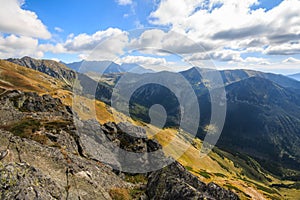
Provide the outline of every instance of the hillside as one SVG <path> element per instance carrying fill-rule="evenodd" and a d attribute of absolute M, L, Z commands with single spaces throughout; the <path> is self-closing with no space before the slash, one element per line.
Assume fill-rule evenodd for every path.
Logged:
<path fill-rule="evenodd" d="M 219 145 L 228 150 L 242 152 L 246 153 L 257 159 L 269 170 L 273 173 L 282 176 L 294 176 L 284 172 L 285 167 L 299 171 L 300 152 L 298 147 L 300 143 L 300 139 L 299 135 L 300 129 L 300 96 L 291 91 L 284 88 L 269 80 L 256 77 L 253 77 L 236 83 L 231 84 L 226 87 L 228 103 L 227 117 L 221 137 L 219 141 Z"/>
<path fill-rule="evenodd" d="M 0 86 L 7 89 L 19 89 L 25 91 L 35 91 L 40 93 L 47 92 L 52 92 L 56 90 L 60 90 L 64 88 L 67 88 L 67 84 L 55 78 L 48 76 L 44 73 L 31 69 L 26 68 L 21 66 L 4 60 L 0 60 Z"/>
<path fill-rule="evenodd" d="M 25 66 L 25 67 L 39 71 L 53 77 L 61 80 L 70 85 L 72 85 L 73 82 L 76 77 L 76 73 L 71 70 L 64 65 L 55 61 L 49 60 L 41 60 L 35 59 L 28 57 L 24 57 L 19 59 L 15 59 L 11 58 L 6 60 L 8 61 L 17 64 L 21 66 Z"/>

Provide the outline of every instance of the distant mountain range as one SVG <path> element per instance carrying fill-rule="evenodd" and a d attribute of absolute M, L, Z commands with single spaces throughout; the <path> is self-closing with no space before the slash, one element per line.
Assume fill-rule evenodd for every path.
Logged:
<path fill-rule="evenodd" d="M 64 62 L 65 65 L 74 70 L 81 73 L 94 72 L 101 74 L 121 73 L 128 72 L 140 74 L 147 73 L 152 73 L 155 71 L 148 69 L 147 69 L 137 64 L 131 63 L 124 63 L 120 65 L 115 63 L 111 61 L 79 61 L 81 62 L 76 62 L 65 64 Z"/>
<path fill-rule="evenodd" d="M 300 73 L 296 73 L 298 74 L 289 75 L 289 77 L 294 79 L 300 81 Z"/>

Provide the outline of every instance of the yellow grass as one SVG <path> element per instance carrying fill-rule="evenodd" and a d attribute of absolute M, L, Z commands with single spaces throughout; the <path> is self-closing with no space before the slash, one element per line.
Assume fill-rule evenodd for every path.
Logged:
<path fill-rule="evenodd" d="M 0 86 L 7 89 L 18 89 L 24 91 L 32 91 L 40 93 L 46 92 L 50 92 L 61 88 L 65 84 L 60 81 L 56 79 L 44 74 L 34 70 L 8 62 L 9 61 L 0 60 Z"/>

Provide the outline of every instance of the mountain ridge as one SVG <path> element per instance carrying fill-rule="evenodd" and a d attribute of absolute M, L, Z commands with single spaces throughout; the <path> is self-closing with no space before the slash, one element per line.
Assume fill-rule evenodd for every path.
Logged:
<path fill-rule="evenodd" d="M 209 162 L 205 159 L 204 163 L 209 163 L 203 166 L 203 162 L 198 162 L 194 155 L 200 154 L 196 150 L 196 146 L 200 145 L 198 140 L 188 139 L 188 135 L 179 135 L 177 148 L 183 144 L 182 138 L 186 138 L 188 143 L 192 141 L 194 150 L 185 154 L 180 158 L 180 162 L 184 164 L 188 170 L 201 179 L 199 180 L 217 180 L 217 182 L 226 188 L 231 189 L 235 187 L 238 187 L 233 190 L 246 199 L 248 194 L 249 195 L 254 198 L 254 197 L 262 199 L 261 193 L 267 196 L 270 195 L 275 198 L 283 198 L 277 195 L 276 192 L 286 195 L 293 199 L 291 195 L 295 192 L 284 187 L 290 188 L 289 187 L 293 188 L 296 186 L 289 185 L 292 183 L 272 178 L 272 182 L 268 182 L 270 175 L 259 168 L 255 167 L 248 167 L 249 163 L 253 163 L 249 166 L 259 166 L 258 164 L 249 160 L 245 156 L 241 156 L 242 162 L 237 160 L 236 153 L 229 154 L 216 149 L 211 153 L 214 155 Z M 172 135 L 169 129 L 167 129 L 164 134 L 158 134 L 157 138 L 161 144 L 165 144 L 168 141 L 174 139 L 173 133 Z M 243 181 L 234 175 L 234 179 L 230 178 L 226 178 L 226 176 L 232 177 L 234 173 L 241 174 L 241 175 L 245 173 L 248 175 L 242 178 L 253 182 L 253 178 L 260 184 L 258 185 L 251 183 L 252 190 L 247 190 L 249 183 Z M 102 118 L 101 120 L 107 122 L 107 119 L 113 120 L 113 118 L 108 117 L 109 113 L 106 111 L 106 107 L 101 103 L 102 108 L 98 116 Z M 14 72 L 16 66 L 4 61 L 2 65 L 4 69 L 10 69 Z M 64 97 L 66 94 L 58 96 L 65 102 L 70 102 L 65 99 L 71 98 L 68 96 Z M 87 107 L 82 111 L 76 109 L 82 117 L 83 112 L 88 112 Z M 81 98 L 80 102 L 84 105 L 86 101 Z M 38 73 L 33 70 L 27 69 L 33 74 Z M 279 186 L 279 188 L 272 188 L 272 184 Z M 226 169 L 227 167 L 233 174 L 229 173 Z M 222 174 L 225 178 L 217 178 Z M 17 67 L 21 69 L 23 68 L 27 70 L 24 66 Z M 9 79 L 12 84 L 15 79 Z M 239 163 L 234 165 L 230 162 Z M 97 102 L 96 106 L 101 106 Z M 228 162 L 226 158 L 230 158 Z M 243 168 L 243 172 L 239 171 Z M 57 92 L 50 92 L 53 94 Z M 108 118 L 103 119 L 104 116 Z M 112 190 L 114 191 L 120 191 L 119 190 Z M 20 73 L 24 73 L 21 70 Z M 36 76 L 40 78 L 40 75 Z M 226 159 L 224 161 L 224 155 Z M 204 175 L 207 178 L 203 178 Z M 247 177 L 253 177 L 250 179 Z M 254 191 L 260 191 L 255 193 Z M 269 191 L 269 193 L 264 191 Z"/>
<path fill-rule="evenodd" d="M 131 63 L 123 63 L 120 65 L 112 61 L 90 61 L 82 60 L 82 61 L 70 63 L 64 63 L 65 65 L 74 70 L 81 73 L 94 72 L 100 74 L 122 73 L 123 73 L 127 72 L 141 74 L 146 73 L 150 73 L 154 72 L 154 71 L 147 69 L 137 64 Z"/>

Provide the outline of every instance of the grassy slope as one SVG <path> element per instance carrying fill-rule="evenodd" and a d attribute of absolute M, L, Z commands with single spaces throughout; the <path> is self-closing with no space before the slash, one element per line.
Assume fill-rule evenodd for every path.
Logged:
<path fill-rule="evenodd" d="M 202 143 L 199 139 L 194 139 L 188 134 L 182 131 L 179 132 L 174 129 L 166 129 L 162 130 L 150 125 L 145 124 L 131 119 L 123 114 L 114 111 L 113 114 L 110 108 L 102 102 L 96 101 L 80 96 L 75 96 L 75 102 L 71 91 L 64 90 L 64 83 L 58 80 L 33 70 L 10 63 L 6 61 L 0 60 L 0 87 L 7 89 L 18 89 L 24 91 L 34 91 L 40 94 L 48 93 L 55 97 L 60 98 L 65 105 L 73 106 L 76 111 L 83 120 L 98 118 L 97 119 L 101 124 L 111 121 L 117 122 L 124 121 L 128 121 L 136 125 L 145 127 L 149 136 L 158 140 L 163 145 L 165 153 L 175 158 L 202 181 L 207 182 L 215 182 L 226 188 L 230 189 L 238 193 L 242 199 L 299 199 L 300 195 L 300 190 L 292 189 L 278 189 L 270 187 L 271 184 L 293 184 L 293 182 L 281 181 L 270 175 L 261 168 L 258 163 L 244 155 L 233 155 L 215 148 L 208 156 L 200 157 L 200 151 Z"/>
<path fill-rule="evenodd" d="M 31 69 L 26 68 L 12 63 L 7 61 L 1 60 L 0 61 L 0 86 L 7 89 L 18 89 L 24 91 L 34 91 L 40 93 L 49 92 L 57 90 L 62 89 L 64 85 L 64 83 L 54 78 L 48 76 L 44 74 Z"/>

